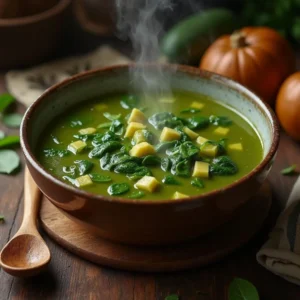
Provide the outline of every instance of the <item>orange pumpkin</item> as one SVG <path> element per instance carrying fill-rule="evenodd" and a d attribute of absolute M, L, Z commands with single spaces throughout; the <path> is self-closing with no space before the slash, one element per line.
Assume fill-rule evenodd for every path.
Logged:
<path fill-rule="evenodd" d="M 300 140 L 300 72 L 296 72 L 287 78 L 282 85 L 277 96 L 276 105 L 276 112 L 279 120 L 282 126 L 288 134 L 296 140 Z"/>
<path fill-rule="evenodd" d="M 229 77 L 239 82 L 259 95 L 265 101 L 271 103 L 275 97 L 280 85 L 287 76 L 292 73 L 295 67 L 295 56 L 292 49 L 286 40 L 274 30 L 266 27 L 246 27 L 230 35 L 226 35 L 222 36 L 211 45 L 204 54 L 200 63 L 200 68 Z"/>

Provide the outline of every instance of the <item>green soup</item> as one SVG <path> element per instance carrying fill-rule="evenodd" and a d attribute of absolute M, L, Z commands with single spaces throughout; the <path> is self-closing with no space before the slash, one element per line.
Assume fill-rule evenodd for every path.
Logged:
<path fill-rule="evenodd" d="M 188 197 L 216 190 L 234 182 L 248 173 L 261 162 L 263 154 L 263 148 L 261 140 L 254 127 L 234 110 L 221 104 L 206 96 L 176 90 L 172 96 L 159 97 L 159 100 L 149 94 L 146 98 L 125 94 L 117 94 L 87 101 L 55 119 L 44 132 L 37 154 L 41 163 L 52 175 L 69 184 L 99 195 L 109 195 L 141 200 L 146 199 L 152 200 Z"/>

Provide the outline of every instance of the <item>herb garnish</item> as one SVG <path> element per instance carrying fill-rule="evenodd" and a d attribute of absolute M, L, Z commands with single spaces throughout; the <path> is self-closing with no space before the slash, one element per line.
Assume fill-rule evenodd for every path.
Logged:
<path fill-rule="evenodd" d="M 295 165 L 295 164 L 288 167 L 281 170 L 281 174 L 284 175 L 292 175 L 298 172 L 296 170 L 297 166 Z"/>
<path fill-rule="evenodd" d="M 239 278 L 234 278 L 232 282 L 230 283 L 228 293 L 228 299 L 231 300 L 241 300 L 239 299 L 248 300 L 259 300 L 259 295 L 257 290 L 255 286 L 250 282 L 246 280 Z"/>

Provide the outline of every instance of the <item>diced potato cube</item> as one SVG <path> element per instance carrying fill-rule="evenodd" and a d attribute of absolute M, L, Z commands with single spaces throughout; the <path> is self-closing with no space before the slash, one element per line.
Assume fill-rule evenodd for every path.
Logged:
<path fill-rule="evenodd" d="M 136 181 L 135 187 L 139 189 L 147 191 L 152 193 L 153 192 L 156 190 L 160 183 L 159 182 L 155 177 L 149 176 L 145 176 L 142 178 L 137 182 Z"/>
<path fill-rule="evenodd" d="M 162 103 L 167 104 L 171 104 L 175 102 L 175 99 L 172 97 L 161 97 L 160 99 L 159 97 L 159 102 Z"/>
<path fill-rule="evenodd" d="M 134 122 L 141 123 L 146 123 L 147 119 L 143 112 L 135 108 L 132 111 L 128 120 L 128 123 Z"/>
<path fill-rule="evenodd" d="M 153 154 L 155 153 L 155 149 L 152 145 L 147 142 L 143 142 L 134 146 L 129 152 L 130 155 L 133 156 L 137 157 L 141 157 Z"/>
<path fill-rule="evenodd" d="M 213 157 L 217 156 L 218 150 L 218 146 L 210 144 L 205 144 L 200 150 L 200 154 L 205 155 L 209 157 Z"/>
<path fill-rule="evenodd" d="M 222 135 L 224 136 L 228 134 L 230 130 L 229 128 L 225 127 L 217 127 L 214 131 L 215 134 Z"/>
<path fill-rule="evenodd" d="M 171 198 L 176 199 L 185 198 L 189 198 L 189 196 L 185 194 L 179 193 L 181 192 L 176 191 L 173 195 L 173 197 Z"/>
<path fill-rule="evenodd" d="M 193 131 L 187 127 L 184 127 L 183 130 L 192 140 L 196 139 L 199 135 L 199 134 Z"/>
<path fill-rule="evenodd" d="M 76 186 L 78 187 L 82 187 L 92 185 L 93 183 L 89 175 L 85 175 L 81 176 L 77 178 L 76 179 Z"/>
<path fill-rule="evenodd" d="M 143 130 L 137 130 L 134 134 L 133 138 L 134 144 L 138 144 L 142 142 L 146 142 L 147 141 L 144 135 Z"/>
<path fill-rule="evenodd" d="M 146 126 L 144 124 L 136 122 L 131 122 L 127 127 L 125 134 L 125 138 L 126 137 L 132 138 L 134 135 L 134 133 L 138 130 L 146 128 Z"/>
<path fill-rule="evenodd" d="M 205 162 L 200 161 L 196 161 L 194 166 L 194 170 L 192 176 L 195 177 L 208 178 L 209 176 L 209 164 Z"/>
<path fill-rule="evenodd" d="M 209 140 L 203 137 L 199 136 L 196 141 L 197 144 L 201 145 L 207 141 Z"/>
<path fill-rule="evenodd" d="M 108 109 L 108 106 L 105 104 L 96 104 L 94 107 L 95 110 L 99 111 L 103 111 Z"/>
<path fill-rule="evenodd" d="M 79 140 L 77 141 L 76 141 L 68 145 L 68 150 L 72 152 L 74 154 L 80 153 L 87 145 L 84 141 Z"/>
<path fill-rule="evenodd" d="M 189 106 L 192 108 L 198 109 L 202 109 L 205 105 L 202 103 L 195 101 Z"/>
<path fill-rule="evenodd" d="M 181 136 L 181 134 L 177 131 L 171 128 L 165 127 L 164 127 L 162 131 L 160 136 L 160 140 L 161 142 L 166 141 L 179 140 Z"/>
<path fill-rule="evenodd" d="M 96 129 L 91 127 L 87 128 L 81 129 L 80 128 L 79 133 L 83 135 L 87 135 L 92 134 L 96 132 Z"/>
<path fill-rule="evenodd" d="M 230 144 L 228 145 L 228 149 L 232 150 L 243 151 L 243 145 L 240 143 L 233 143 L 235 144 Z"/>

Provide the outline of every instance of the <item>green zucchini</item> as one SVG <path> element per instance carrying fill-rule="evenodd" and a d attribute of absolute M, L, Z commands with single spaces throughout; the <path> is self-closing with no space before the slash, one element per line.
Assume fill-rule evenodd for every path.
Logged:
<path fill-rule="evenodd" d="M 221 8 L 214 8 L 216 9 L 211 9 L 195 14 L 180 22 L 170 29 L 161 40 L 161 52 L 168 62 L 195 64 L 199 63 L 200 59 L 205 51 L 213 41 L 221 35 L 232 32 L 235 26 L 234 15 L 231 11 Z"/>

